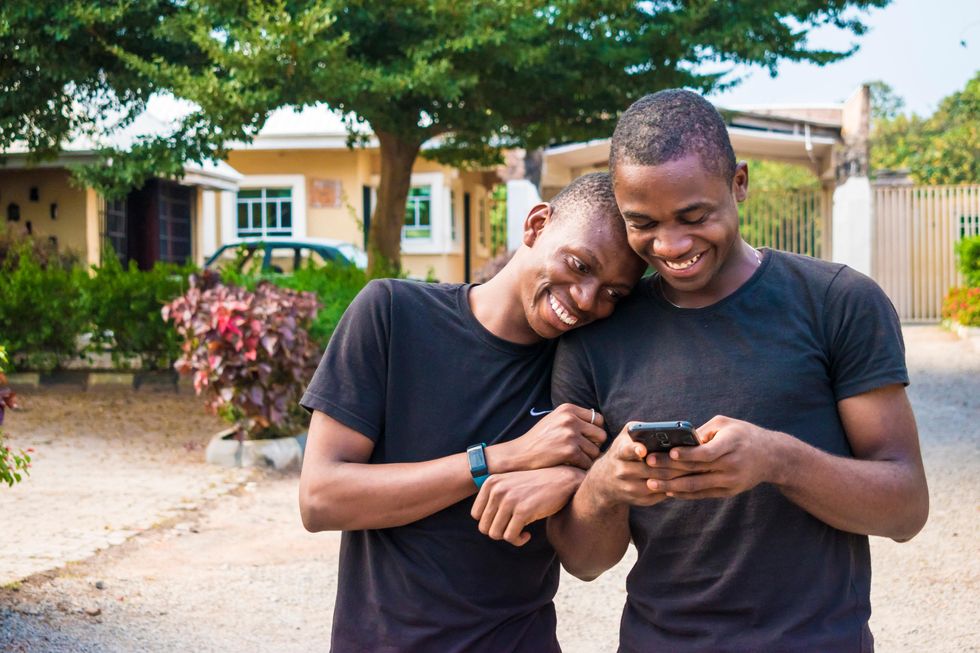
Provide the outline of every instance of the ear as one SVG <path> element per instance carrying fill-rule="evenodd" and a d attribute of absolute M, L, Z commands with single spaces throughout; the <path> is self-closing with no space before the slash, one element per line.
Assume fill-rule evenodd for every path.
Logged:
<path fill-rule="evenodd" d="M 743 202 L 747 196 L 749 181 L 749 174 L 747 162 L 742 161 L 737 163 L 732 182 L 732 192 L 737 202 Z"/>
<path fill-rule="evenodd" d="M 530 211 L 524 221 L 523 238 L 523 244 L 529 247 L 533 246 L 544 227 L 550 221 L 552 214 L 552 205 L 546 202 L 542 202 L 534 206 Z"/>

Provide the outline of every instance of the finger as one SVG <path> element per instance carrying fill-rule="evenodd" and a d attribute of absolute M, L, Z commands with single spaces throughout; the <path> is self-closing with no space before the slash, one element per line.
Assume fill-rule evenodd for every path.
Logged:
<path fill-rule="evenodd" d="M 666 453 L 657 452 L 649 454 L 645 458 L 647 465 L 653 468 L 675 470 L 685 472 L 699 472 L 708 471 L 707 464 L 700 462 L 693 462 L 673 459 Z"/>
<path fill-rule="evenodd" d="M 651 491 L 667 494 L 676 493 L 693 493 L 726 488 L 725 477 L 721 474 L 713 472 L 689 475 L 670 480 L 659 480 L 651 479 L 646 482 Z"/>
<path fill-rule="evenodd" d="M 480 520 L 489 500 L 490 489 L 493 485 L 488 477 L 484 482 L 483 486 L 479 490 L 471 510 L 471 517 L 478 521 Z"/>
<path fill-rule="evenodd" d="M 660 480 L 671 480 L 691 474 L 697 474 L 703 472 L 688 472 L 665 468 L 650 468 L 647 474 L 647 479 Z"/>
<path fill-rule="evenodd" d="M 504 533 L 508 525 L 513 518 L 513 514 L 511 509 L 502 506 L 495 515 L 486 534 L 492 539 L 497 540 L 503 539 Z"/>
<path fill-rule="evenodd" d="M 597 445 L 602 445 L 608 438 L 606 431 L 600 425 L 591 425 L 585 422 L 582 426 L 580 431 L 582 435 Z"/>
<path fill-rule="evenodd" d="M 600 452 L 599 446 L 589 439 L 584 437 L 579 439 L 579 446 L 582 452 L 592 460 L 594 460 L 599 456 Z"/>
<path fill-rule="evenodd" d="M 503 534 L 503 539 L 513 545 L 520 547 L 527 543 L 531 535 L 523 530 L 526 525 L 522 523 L 524 520 L 518 519 L 515 514 L 510 520 Z"/>
<path fill-rule="evenodd" d="M 590 469 L 595 459 L 587 454 L 580 448 L 573 454 L 570 464 L 586 471 Z"/>
<path fill-rule="evenodd" d="M 680 463 L 715 463 L 719 459 L 730 452 L 734 442 L 729 438 L 717 438 L 699 446 L 674 447 L 669 453 L 670 460 Z"/>
<path fill-rule="evenodd" d="M 669 493 L 665 496 L 672 498 L 683 500 L 694 500 L 714 498 L 727 498 L 731 496 L 731 492 L 723 489 L 716 488 L 698 492 L 684 493 Z"/>
<path fill-rule="evenodd" d="M 499 509 L 500 498 L 498 494 L 497 496 L 491 496 L 489 501 L 487 503 L 480 518 L 478 528 L 481 533 L 487 535 Z"/>
<path fill-rule="evenodd" d="M 586 408 L 572 404 L 564 404 L 558 408 L 565 412 L 569 412 L 579 419 L 587 424 L 591 423 L 600 427 L 604 425 L 603 417 L 597 410 L 593 421 L 593 408 Z"/>

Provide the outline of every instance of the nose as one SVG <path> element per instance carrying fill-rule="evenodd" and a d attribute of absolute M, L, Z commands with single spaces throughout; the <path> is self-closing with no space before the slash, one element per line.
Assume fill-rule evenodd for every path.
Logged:
<path fill-rule="evenodd" d="M 600 289 L 597 281 L 593 281 L 585 282 L 572 285 L 570 289 L 570 294 L 578 309 L 584 313 L 590 314 L 594 311 L 596 306 L 598 293 Z"/>
<path fill-rule="evenodd" d="M 660 229 L 653 242 L 653 253 L 658 256 L 667 259 L 679 258 L 689 252 L 693 245 L 693 240 L 687 232 L 682 228 L 671 226 Z"/>

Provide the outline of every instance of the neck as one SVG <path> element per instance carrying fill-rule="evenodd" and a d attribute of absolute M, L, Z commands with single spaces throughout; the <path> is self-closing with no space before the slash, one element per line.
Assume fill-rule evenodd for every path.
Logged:
<path fill-rule="evenodd" d="M 494 335 L 502 339 L 519 344 L 532 344 L 542 340 L 541 336 L 532 330 L 527 321 L 521 300 L 519 280 L 520 276 L 519 251 L 510 262 L 488 282 L 474 287 L 470 290 L 468 300 L 474 316 L 481 325 Z"/>
<path fill-rule="evenodd" d="M 713 305 L 733 293 L 750 279 L 763 260 L 761 253 L 743 240 L 739 239 L 731 256 L 717 272 L 711 283 L 701 290 L 687 293 L 673 288 L 663 282 L 662 276 L 659 281 L 661 293 L 668 302 L 679 308 L 703 308 Z"/>

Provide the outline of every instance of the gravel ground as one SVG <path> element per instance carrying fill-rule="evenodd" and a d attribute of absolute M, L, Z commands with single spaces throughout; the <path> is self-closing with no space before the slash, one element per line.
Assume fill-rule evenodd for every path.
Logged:
<path fill-rule="evenodd" d="M 334 594 L 339 537 L 335 534 L 307 534 L 300 526 L 296 501 L 297 476 L 266 473 L 228 483 L 226 490 L 195 498 L 193 506 L 86 559 L 34 575 L 0 589 L 0 651 L 301 651 L 327 649 Z M 912 384 L 909 390 L 918 418 L 932 501 L 930 521 L 919 536 L 906 545 L 872 538 L 874 629 L 879 651 L 980 651 L 980 632 L 975 619 L 980 607 L 980 371 L 980 353 L 936 327 L 910 327 L 905 330 Z M 90 420 L 92 395 L 64 392 L 62 410 L 31 395 L 24 402 L 39 406 L 50 447 L 79 431 L 91 438 L 79 444 L 87 450 L 101 437 L 113 443 L 121 432 L 139 432 L 147 447 L 129 444 L 111 466 L 126 469 L 131 463 L 148 477 L 154 464 L 159 476 L 187 474 L 187 469 L 214 472 L 200 463 L 200 447 L 213 425 L 200 423 L 201 433 L 192 436 L 178 422 L 197 419 L 198 403 L 188 397 L 162 399 L 152 395 L 125 395 L 127 414 L 114 410 Z M 613 651 L 632 552 L 619 566 L 590 584 L 565 576 L 557 599 L 560 639 L 567 653 Z M 54 492 L 35 496 L 35 522 L 12 521 L 7 512 L 6 489 L 0 489 L 0 511 L 7 525 L 0 559 L 30 557 L 31 551 L 9 545 L 13 523 L 21 530 L 70 518 L 72 512 L 103 504 L 111 511 L 128 503 L 90 494 L 76 499 L 76 508 L 49 509 Z M 9 421 L 8 430 L 23 445 L 40 422 L 24 429 L 26 412 Z M 155 432 L 156 419 L 164 420 L 169 437 Z M 171 500 L 165 497 L 153 504 L 165 513 Z M 71 458 L 50 456 L 62 469 Z M 41 478 L 40 455 L 37 474 L 22 489 Z M 142 484 L 123 474 L 120 482 Z M 52 468 L 44 486 L 57 476 Z"/>

